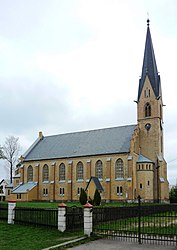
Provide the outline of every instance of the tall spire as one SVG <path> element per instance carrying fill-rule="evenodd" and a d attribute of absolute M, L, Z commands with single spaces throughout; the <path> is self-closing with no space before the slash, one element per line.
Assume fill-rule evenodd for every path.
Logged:
<path fill-rule="evenodd" d="M 149 25 L 150 22 L 148 18 L 147 20 L 147 30 L 145 47 L 144 54 L 143 64 L 141 77 L 139 81 L 138 100 L 138 102 L 142 91 L 142 90 L 146 76 L 148 76 L 149 79 L 153 90 L 156 97 L 158 97 L 160 92 L 160 77 L 158 73 L 155 56 L 152 42 L 150 30 Z"/>

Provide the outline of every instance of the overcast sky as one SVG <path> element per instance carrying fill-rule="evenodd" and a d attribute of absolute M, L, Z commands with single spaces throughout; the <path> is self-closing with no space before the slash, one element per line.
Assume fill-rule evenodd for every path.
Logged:
<path fill-rule="evenodd" d="M 146 20 L 149 12 L 150 27 L 158 69 L 160 73 L 163 93 L 164 111 L 165 157 L 168 164 L 168 180 L 175 185 L 177 177 L 177 100 L 176 96 L 177 86 L 176 76 L 177 40 L 177 0 L 171 0 L 48 0 L 0 0 L 0 105 L 1 109 L 0 122 L 0 146 L 4 143 L 6 137 L 12 135 L 19 138 L 23 154 L 38 136 L 38 132 L 42 131 L 44 136 L 69 132 L 132 124 L 137 124 L 136 105 L 133 101 L 137 99 L 139 78 L 141 74 L 147 25 Z M 1 161 L 0 166 L 0 179 L 8 177 Z"/>

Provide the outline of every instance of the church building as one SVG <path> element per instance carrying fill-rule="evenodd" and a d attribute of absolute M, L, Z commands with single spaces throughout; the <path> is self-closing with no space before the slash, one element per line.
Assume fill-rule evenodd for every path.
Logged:
<path fill-rule="evenodd" d="M 101 199 L 107 202 L 112 201 L 124 201 L 131 202 L 136 200 L 139 194 L 143 200 L 149 202 L 157 201 L 164 202 L 169 200 L 167 173 L 167 165 L 164 158 L 163 123 L 163 105 L 161 83 L 157 67 L 151 36 L 149 24 L 149 20 L 147 20 L 147 30 L 142 71 L 137 92 L 137 124 L 133 125 L 126 125 L 101 129 L 48 136 L 43 135 L 41 131 L 38 138 L 21 158 L 20 164 L 18 164 L 13 184 L 10 191 L 7 189 L 7 195 L 6 199 L 15 199 L 21 201 L 60 201 L 64 202 L 69 201 L 78 201 L 81 189 L 86 188 L 91 178 L 96 177 L 102 187 L 101 191 Z"/>

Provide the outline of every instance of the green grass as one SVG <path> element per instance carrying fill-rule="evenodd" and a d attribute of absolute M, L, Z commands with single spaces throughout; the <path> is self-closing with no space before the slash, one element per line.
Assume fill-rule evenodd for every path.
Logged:
<path fill-rule="evenodd" d="M 60 203 L 61 205 L 61 202 L 22 202 L 18 201 L 16 204 L 17 207 L 34 208 L 57 208 Z M 66 202 L 65 204 L 69 207 L 73 206 L 82 207 L 82 205 L 78 202 Z M 0 202 L 0 204 L 7 204 L 7 202 Z"/>
<path fill-rule="evenodd" d="M 16 205 L 17 207 L 36 208 L 57 208 L 59 204 L 63 203 L 61 202 L 51 202 L 45 201 L 47 202 L 25 202 L 17 201 Z M 136 203 L 117 202 L 105 203 L 107 202 L 102 202 L 101 206 L 98 207 L 125 207 L 138 206 L 138 204 Z M 63 202 L 69 207 L 75 206 L 80 207 L 84 207 L 78 202 Z M 146 205 L 151 206 L 156 204 L 154 203 L 142 203 L 142 206 Z M 7 204 L 7 202 L 0 202 L 0 204 Z"/>
<path fill-rule="evenodd" d="M 163 235 L 176 235 L 177 233 L 177 212 L 170 212 L 172 213 L 166 212 L 167 213 L 162 212 L 164 213 L 154 214 L 155 215 L 141 217 L 140 223 L 141 233 L 153 233 Z M 96 229 L 106 230 L 119 231 L 127 231 L 137 233 L 138 231 L 138 217 L 132 217 L 134 218 L 121 219 L 113 221 L 114 222 L 105 223 L 95 226 Z"/>
<path fill-rule="evenodd" d="M 83 231 L 70 233 L 68 232 L 60 233 L 57 229 L 41 228 L 28 226 L 18 225 L 10 225 L 6 223 L 2 222 L 0 222 L 0 249 L 3 250 L 40 250 L 44 248 L 46 248 L 50 246 L 56 245 L 63 242 L 68 241 L 75 238 L 83 236 Z"/>

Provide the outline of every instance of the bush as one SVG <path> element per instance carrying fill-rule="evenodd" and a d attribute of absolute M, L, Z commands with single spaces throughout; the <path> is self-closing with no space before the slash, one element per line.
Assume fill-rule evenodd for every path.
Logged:
<path fill-rule="evenodd" d="M 101 202 L 101 196 L 98 190 L 96 188 L 94 196 L 93 203 L 95 206 L 99 206 Z"/>
<path fill-rule="evenodd" d="M 84 189 L 82 188 L 81 187 L 81 191 L 79 200 L 82 205 L 85 205 L 87 202 L 87 195 Z"/>
<path fill-rule="evenodd" d="M 169 196 L 170 202 L 171 203 L 177 203 L 177 186 L 176 186 L 174 187 L 170 190 Z"/>

